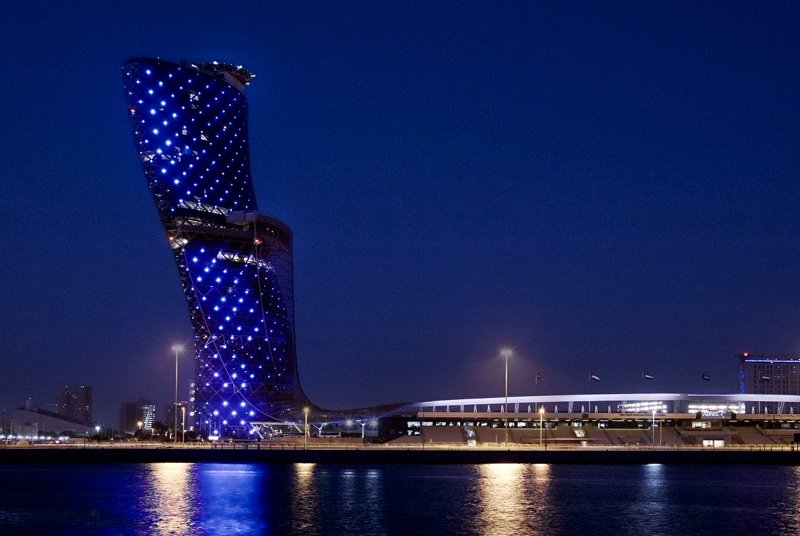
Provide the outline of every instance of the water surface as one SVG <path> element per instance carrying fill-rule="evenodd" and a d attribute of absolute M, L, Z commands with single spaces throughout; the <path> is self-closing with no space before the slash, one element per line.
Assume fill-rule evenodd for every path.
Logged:
<path fill-rule="evenodd" d="M 189 464 L 161 463 L 157 464 L 5 466 L 0 469 L 0 533 L 173 535 L 236 534 L 369 535 L 396 534 L 530 535 L 591 534 L 604 535 L 753 534 L 800 534 L 800 468 L 780 466 L 671 466 L 663 465 L 591 466 L 506 464 L 451 466 L 421 465 L 345 465 Z"/>

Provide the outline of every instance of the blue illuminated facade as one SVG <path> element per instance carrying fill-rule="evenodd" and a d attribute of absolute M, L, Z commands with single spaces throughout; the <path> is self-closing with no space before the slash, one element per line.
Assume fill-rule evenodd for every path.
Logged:
<path fill-rule="evenodd" d="M 243 89 L 254 77 L 242 67 L 219 63 L 181 64 L 158 59 L 136 58 L 124 63 L 123 74 L 127 105 L 140 161 L 177 264 L 194 332 L 196 368 L 194 411 L 194 426 L 207 435 L 242 436 L 252 430 L 251 423 L 302 419 L 302 408 L 309 403 L 299 384 L 295 351 L 292 269 L 292 238 L 290 229 L 277 220 L 259 213 L 251 180 L 247 130 L 247 102 Z"/>

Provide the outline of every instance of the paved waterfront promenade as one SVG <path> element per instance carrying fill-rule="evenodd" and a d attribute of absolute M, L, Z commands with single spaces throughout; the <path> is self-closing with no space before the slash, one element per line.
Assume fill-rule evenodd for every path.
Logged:
<path fill-rule="evenodd" d="M 420 464 L 542 463 L 555 464 L 747 464 L 800 465 L 800 452 L 789 447 L 775 446 L 746 446 L 731 448 L 644 448 L 564 447 L 543 449 L 527 447 L 498 447 L 486 448 L 441 446 L 406 448 L 386 446 L 311 447 L 304 449 L 302 444 L 284 444 L 277 445 L 253 444 L 206 445 L 189 447 L 164 445 L 140 446 L 117 445 L 29 446 L 10 446 L 0 448 L 0 463 L 156 463 L 161 462 L 270 463 Z"/>

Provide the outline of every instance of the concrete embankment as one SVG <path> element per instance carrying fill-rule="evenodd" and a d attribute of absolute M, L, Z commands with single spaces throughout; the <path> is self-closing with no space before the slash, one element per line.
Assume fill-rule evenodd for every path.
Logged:
<path fill-rule="evenodd" d="M 597 448 L 553 450 L 515 449 L 451 449 L 438 448 L 422 449 L 405 449 L 374 447 L 339 449 L 290 449 L 242 448 L 141 448 L 95 447 L 83 448 L 35 447 L 18 447 L 0 448 L 0 463 L 56 464 L 61 463 L 147 463 L 170 462 L 197 463 L 201 462 L 222 463 L 273 463 L 277 464 L 298 463 L 385 464 L 468 464 L 501 463 L 592 464 L 759 464 L 800 465 L 800 452 L 791 450 L 750 449 L 603 449 Z"/>

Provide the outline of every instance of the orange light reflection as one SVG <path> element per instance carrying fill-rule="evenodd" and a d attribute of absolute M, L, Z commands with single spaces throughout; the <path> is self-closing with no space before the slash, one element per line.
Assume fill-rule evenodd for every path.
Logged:
<path fill-rule="evenodd" d="M 550 466 L 545 464 L 530 465 L 522 464 L 487 464 L 478 467 L 480 480 L 478 488 L 481 528 L 484 535 L 515 534 L 549 534 L 548 504 L 549 500 L 547 493 L 550 481 Z"/>
<path fill-rule="evenodd" d="M 295 484 L 292 488 L 291 504 L 292 528 L 294 533 L 312 536 L 319 533 L 319 515 L 317 501 L 317 490 L 318 486 L 316 468 L 316 463 L 295 463 L 294 467 L 295 475 Z"/>
<path fill-rule="evenodd" d="M 192 521 L 192 506 L 194 502 L 194 485 L 192 485 L 192 463 L 154 463 L 149 466 L 152 476 L 152 485 L 145 499 L 145 505 L 150 511 L 154 523 L 150 529 L 152 534 L 175 535 L 190 535 L 196 533 Z"/>

